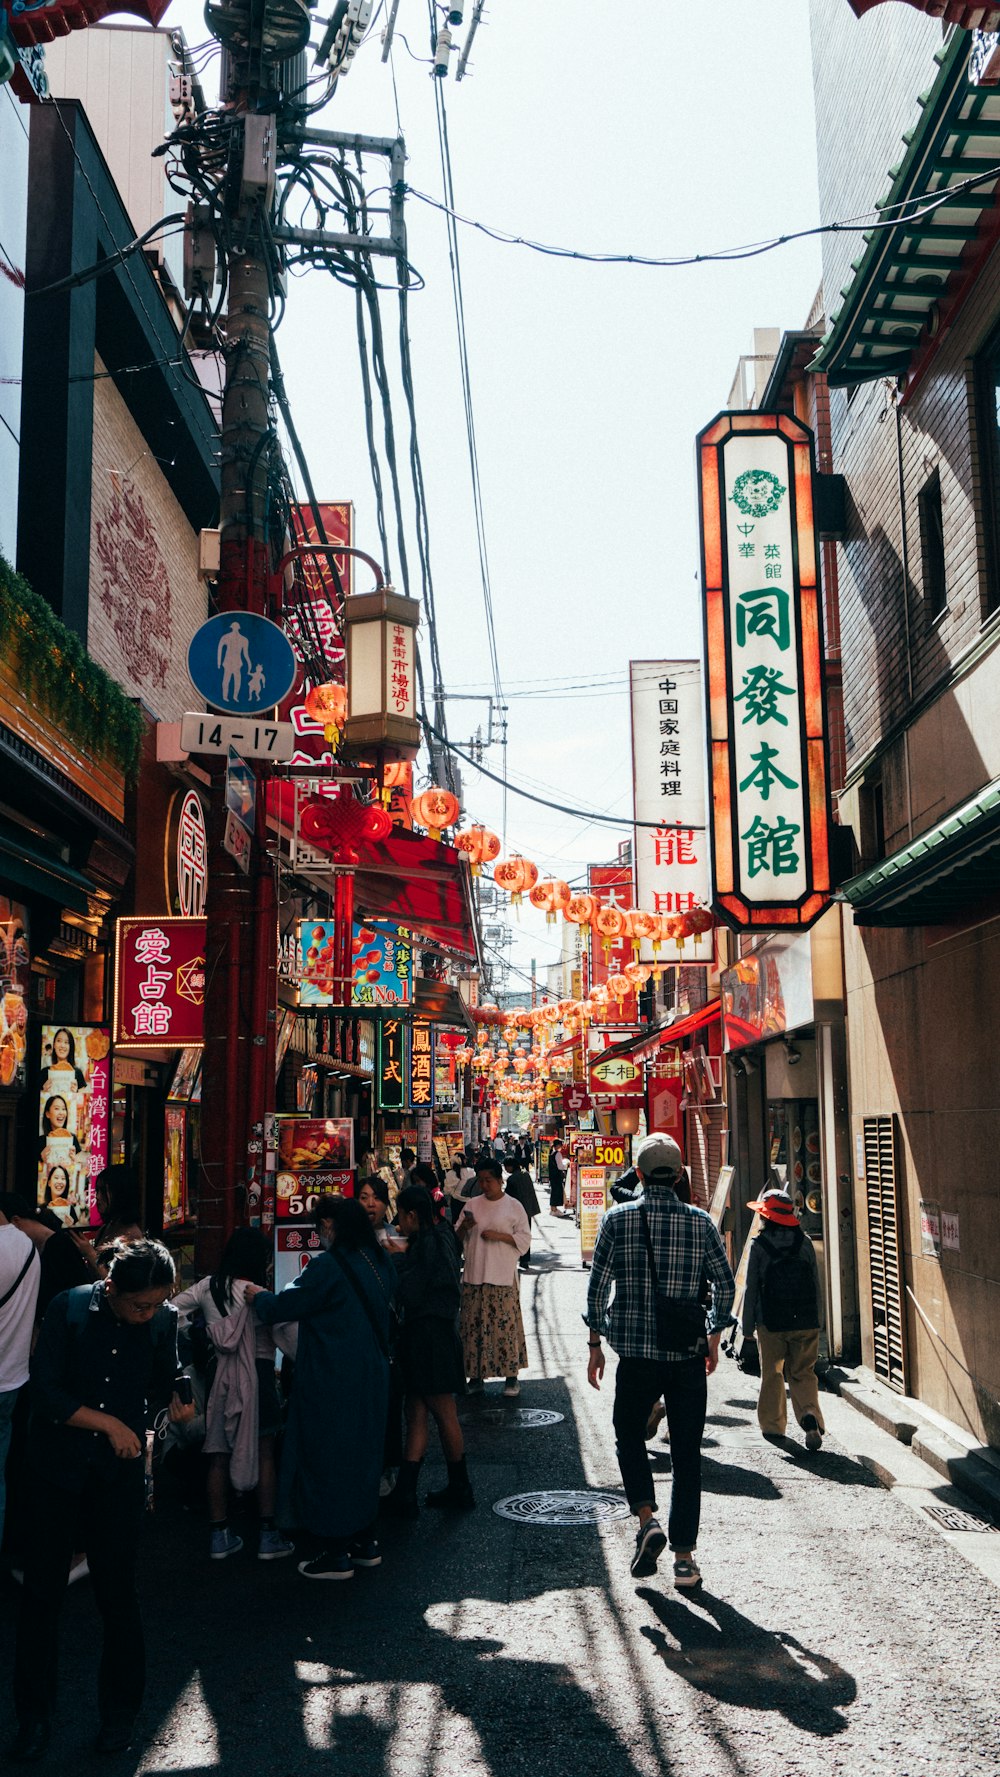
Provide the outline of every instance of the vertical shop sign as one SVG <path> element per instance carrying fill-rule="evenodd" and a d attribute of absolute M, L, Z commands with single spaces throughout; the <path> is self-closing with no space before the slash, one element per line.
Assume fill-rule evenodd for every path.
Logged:
<path fill-rule="evenodd" d="M 313 683 L 306 672 L 305 659 L 310 654 L 315 658 L 317 641 L 322 645 L 323 657 L 332 667 L 341 668 L 345 656 L 337 609 L 334 573 L 327 556 L 305 554 L 301 559 L 301 593 L 297 601 L 291 601 L 283 624 L 299 664 L 299 676 L 292 692 L 279 708 L 280 719 L 292 722 L 296 742 L 292 764 L 334 764 L 334 753 L 325 735 L 324 724 L 308 713 L 304 703 Z M 345 552 L 333 557 L 345 597 L 352 593 L 352 556 L 347 552 L 353 543 L 353 506 L 351 502 L 318 502 L 318 508 L 328 543 L 344 545 Z M 296 546 L 319 541 L 314 515 L 310 506 L 292 506 L 293 535 Z M 309 617 L 304 616 L 303 603 L 309 606 Z"/>
<path fill-rule="evenodd" d="M 28 915 L 26 906 L 0 895 L 0 1089 L 23 1089 L 26 1084 L 27 1024 L 27 997 L 31 978 Z"/>
<path fill-rule="evenodd" d="M 382 1111 L 399 1111 L 408 1107 L 407 1091 L 409 1039 L 409 1027 L 399 1018 L 387 1018 L 376 1027 L 376 1070 L 378 1085 L 377 1096 L 378 1108 Z"/>
<path fill-rule="evenodd" d="M 823 705 L 823 667 L 812 485 L 812 434 L 800 422 L 786 415 L 723 413 L 698 437 L 710 769 L 713 803 L 713 890 L 716 909 L 733 929 L 809 927 L 830 902 L 828 774 Z"/>
<path fill-rule="evenodd" d="M 51 1209 L 68 1226 L 82 1226 L 97 1219 L 94 1200 L 96 1176 L 108 1166 L 110 1122 L 110 1035 L 103 1026 L 46 1026 L 42 1027 L 39 1135 L 38 1204 Z"/>
<path fill-rule="evenodd" d="M 167 904 L 170 910 L 186 917 L 200 917 L 205 911 L 208 878 L 206 825 L 203 806 L 197 792 L 177 791 L 172 799 L 168 818 L 165 849 L 165 883 Z"/>
<path fill-rule="evenodd" d="M 594 1167 L 580 1166 L 578 1176 L 579 1223 L 582 1262 L 587 1265 L 592 1260 L 600 1227 L 607 1209 L 607 1173 L 603 1166 Z"/>
<path fill-rule="evenodd" d="M 629 664 L 632 740 L 635 841 L 636 904 L 644 910 L 668 917 L 684 915 L 710 900 L 701 666 L 697 661 L 634 660 Z M 685 938 L 683 950 L 670 940 L 662 942 L 656 958 L 661 962 L 712 963 L 715 947 L 711 932 Z M 644 960 L 653 960 L 652 942 L 644 940 L 641 953 Z"/>
<path fill-rule="evenodd" d="M 588 889 L 601 906 L 616 908 L 624 912 L 634 905 L 634 884 L 631 864 L 588 866 Z M 627 934 L 613 940 L 606 949 L 605 942 L 597 932 L 591 930 L 588 935 L 590 951 L 590 987 L 606 984 L 610 975 L 619 975 L 632 959 L 631 941 Z M 636 995 L 631 992 L 619 1002 L 613 998 L 601 1011 L 600 1026 L 616 1028 L 635 1025 L 639 1022 Z"/>
<path fill-rule="evenodd" d="M 434 1103 L 434 1081 L 432 1027 L 426 1023 L 414 1023 L 411 1033 L 411 1053 L 409 1102 L 415 1111 L 432 1110 Z"/>
<path fill-rule="evenodd" d="M 177 918 L 156 919 L 128 917 L 117 921 L 115 956 L 115 1046 L 148 1047 L 182 1047 L 202 1043 L 205 978 L 205 920 Z"/>
<path fill-rule="evenodd" d="M 187 1218 L 186 1138 L 186 1111 L 182 1106 L 167 1104 L 164 1113 L 164 1166 L 163 1221 L 165 1228 L 181 1223 Z"/>

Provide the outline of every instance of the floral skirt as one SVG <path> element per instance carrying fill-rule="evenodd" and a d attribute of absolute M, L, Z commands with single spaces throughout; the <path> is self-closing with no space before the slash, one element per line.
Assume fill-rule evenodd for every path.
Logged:
<path fill-rule="evenodd" d="M 473 1285 L 463 1284 L 460 1326 L 466 1375 L 471 1379 L 514 1376 L 528 1361 L 517 1283 L 506 1285 L 487 1284 Z"/>

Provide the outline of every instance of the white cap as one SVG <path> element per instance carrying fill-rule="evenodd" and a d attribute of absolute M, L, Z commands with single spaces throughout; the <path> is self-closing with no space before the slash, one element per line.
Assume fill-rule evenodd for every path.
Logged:
<path fill-rule="evenodd" d="M 634 1164 L 644 1177 L 653 1177 L 661 1173 L 675 1175 L 683 1168 L 683 1159 L 679 1146 L 669 1134 L 649 1134 L 639 1145 L 634 1155 Z"/>

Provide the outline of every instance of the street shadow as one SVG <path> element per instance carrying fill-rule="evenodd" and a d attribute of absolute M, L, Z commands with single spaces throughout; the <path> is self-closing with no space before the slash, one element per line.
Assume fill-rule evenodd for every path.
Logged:
<path fill-rule="evenodd" d="M 644 1586 L 636 1594 L 652 1607 L 662 1627 L 644 1625 L 640 1628 L 669 1669 L 718 1702 L 730 1706 L 778 1712 L 799 1729 L 822 1738 L 843 1733 L 849 1724 L 840 1711 L 857 1699 L 857 1681 L 837 1663 L 808 1649 L 788 1633 L 768 1631 L 717 1597 L 701 1589 L 685 1603 Z"/>
<path fill-rule="evenodd" d="M 708 1414 L 706 1418 L 706 1424 L 716 1427 L 729 1428 L 745 1428 L 747 1422 L 745 1418 L 722 1414 Z"/>
<path fill-rule="evenodd" d="M 806 1449 L 802 1443 L 791 1437 L 769 1439 L 770 1445 L 778 1454 L 785 1465 L 793 1469 L 813 1472 L 824 1480 L 846 1488 L 877 1489 L 882 1485 L 875 1474 L 861 1464 L 856 1458 L 824 1448 L 813 1452 Z"/>
<path fill-rule="evenodd" d="M 718 1462 L 709 1457 L 702 1456 L 702 1491 L 715 1494 L 750 1498 L 763 1501 L 775 1501 L 784 1497 L 782 1490 L 770 1477 L 756 1471 L 733 1464 Z"/>

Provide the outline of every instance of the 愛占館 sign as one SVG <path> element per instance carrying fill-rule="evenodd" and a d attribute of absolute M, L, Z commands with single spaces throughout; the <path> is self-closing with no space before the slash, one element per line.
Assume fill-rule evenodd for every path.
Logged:
<path fill-rule="evenodd" d="M 115 1046 L 120 1047 L 187 1047 L 203 1043 L 206 922 L 204 918 L 155 918 L 127 917 L 118 920 L 116 928 L 115 971 Z"/>
<path fill-rule="evenodd" d="M 720 414 L 698 438 L 706 661 L 709 769 L 712 795 L 713 897 L 717 913 L 734 929 L 807 927 L 819 917 L 830 900 L 829 813 L 820 610 L 813 505 L 812 433 L 794 417 L 751 412 Z"/>

